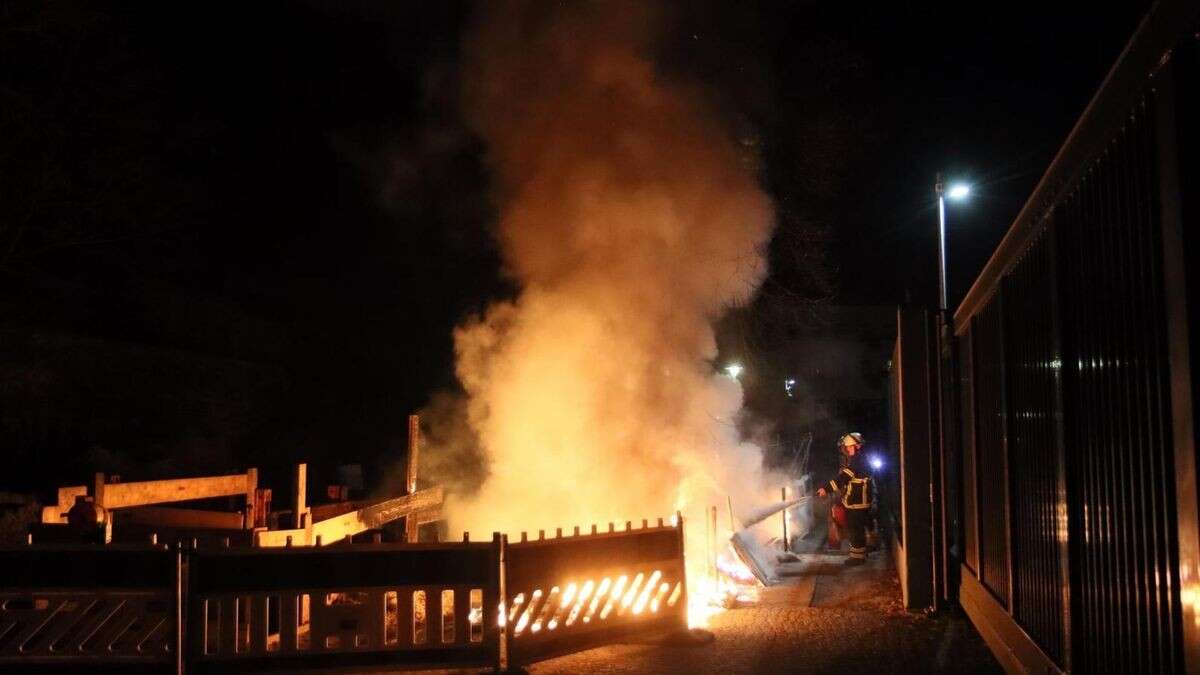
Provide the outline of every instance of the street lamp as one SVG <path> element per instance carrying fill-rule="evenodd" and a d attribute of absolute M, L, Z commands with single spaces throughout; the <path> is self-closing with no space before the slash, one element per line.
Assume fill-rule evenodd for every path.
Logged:
<path fill-rule="evenodd" d="M 743 366 L 737 363 L 733 363 L 726 366 L 725 369 L 726 374 L 733 379 L 737 379 L 743 370 Z"/>
<path fill-rule="evenodd" d="M 952 184 L 947 191 L 943 184 L 940 173 L 938 174 L 935 185 L 935 191 L 938 202 L 939 240 L 939 308 L 943 313 L 948 309 L 947 292 L 946 230 L 945 219 L 945 198 L 949 196 L 950 200 L 959 201 L 969 196 L 971 189 L 969 185 L 962 183 Z"/>

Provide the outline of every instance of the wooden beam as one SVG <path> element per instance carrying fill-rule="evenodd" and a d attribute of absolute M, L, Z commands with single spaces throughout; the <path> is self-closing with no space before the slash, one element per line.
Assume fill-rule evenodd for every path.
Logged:
<path fill-rule="evenodd" d="M 109 484 L 104 484 L 104 474 L 97 474 L 96 485 L 96 502 L 107 510 L 120 509 L 155 504 L 229 496 L 245 496 L 248 492 L 252 494 L 253 487 L 249 482 L 247 474 Z"/>
<path fill-rule="evenodd" d="M 420 540 L 419 535 L 421 526 L 427 524 L 436 522 L 441 519 L 441 515 L 440 508 L 433 508 L 433 509 L 418 511 L 406 516 L 406 541 L 409 543 L 418 543 Z"/>
<path fill-rule="evenodd" d="M 106 495 L 105 473 L 97 472 L 94 478 L 94 501 L 97 505 L 104 506 L 103 501 Z M 112 542 L 112 517 L 104 517 L 103 529 L 104 527 L 103 543 L 107 544 Z"/>
<path fill-rule="evenodd" d="M 67 523 L 66 514 L 74 504 L 76 496 L 86 496 L 88 492 L 87 486 L 58 487 L 56 505 L 43 507 L 41 523 Z"/>
<path fill-rule="evenodd" d="M 434 488 L 376 503 L 358 510 L 315 523 L 312 528 L 313 541 L 319 536 L 323 545 L 333 543 L 367 530 L 378 528 L 401 517 L 439 510 L 444 500 L 444 489 L 439 486 Z"/>
<path fill-rule="evenodd" d="M 271 489 L 267 488 L 258 488 L 254 494 L 254 512 L 253 529 L 259 529 L 268 527 L 273 494 Z"/>
<path fill-rule="evenodd" d="M 126 523 L 184 529 L 243 529 L 243 517 L 241 513 L 167 507 L 147 506 L 132 508 L 122 511 L 118 517 L 122 525 Z"/>
<path fill-rule="evenodd" d="M 299 463 L 296 468 L 296 472 L 294 488 L 295 502 L 295 526 L 298 528 L 304 528 L 308 525 L 306 497 L 307 477 L 307 467 L 306 463 Z"/>
<path fill-rule="evenodd" d="M 372 504 L 377 503 L 377 500 L 354 500 L 356 501 L 336 502 L 316 505 L 309 507 L 308 511 L 309 515 L 313 522 L 319 522 L 370 506 Z"/>
<path fill-rule="evenodd" d="M 105 474 L 101 472 L 97 472 L 94 477 L 94 484 L 93 493 L 95 504 L 103 505 L 103 501 L 105 497 L 105 489 L 106 485 L 105 480 Z"/>
<path fill-rule="evenodd" d="M 408 452 L 406 470 L 407 492 L 411 495 L 417 493 L 417 472 L 421 437 L 420 428 L 420 419 L 418 415 L 409 415 Z"/>
<path fill-rule="evenodd" d="M 288 545 L 288 538 L 291 537 L 291 546 L 305 546 L 310 544 L 311 529 L 300 528 L 299 529 L 271 530 L 255 531 L 254 536 L 254 545 L 258 547 L 284 547 Z"/>
<path fill-rule="evenodd" d="M 256 517 L 255 511 L 258 476 L 256 468 L 248 468 L 245 477 L 245 486 L 244 491 L 245 499 L 245 503 L 243 525 L 243 529 L 253 529 L 255 525 Z"/>

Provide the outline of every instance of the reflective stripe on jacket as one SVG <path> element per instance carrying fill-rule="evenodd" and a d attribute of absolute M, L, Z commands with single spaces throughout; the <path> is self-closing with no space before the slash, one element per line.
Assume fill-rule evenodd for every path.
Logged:
<path fill-rule="evenodd" d="M 835 478 L 829 481 L 831 488 L 840 494 L 842 504 L 848 509 L 866 509 L 870 507 L 874 498 L 874 488 L 871 475 L 860 467 L 854 467 L 861 462 L 851 461 L 850 466 L 842 467 Z"/>

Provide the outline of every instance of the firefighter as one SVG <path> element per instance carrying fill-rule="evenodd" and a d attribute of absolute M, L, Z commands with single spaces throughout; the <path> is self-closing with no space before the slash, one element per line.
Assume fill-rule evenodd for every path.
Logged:
<path fill-rule="evenodd" d="M 826 550 L 832 552 L 840 552 L 842 541 L 847 538 L 846 527 L 847 527 L 846 510 L 840 501 L 834 501 L 828 505 L 829 524 Z M 839 474 L 841 469 L 847 466 L 848 458 L 844 453 L 840 453 L 839 462 Z"/>
<path fill-rule="evenodd" d="M 861 433 L 853 432 L 842 437 L 839 442 L 839 449 L 847 461 L 834 478 L 828 482 L 828 491 L 825 486 L 818 490 L 818 495 L 823 497 L 831 491 L 840 494 L 840 504 L 845 509 L 846 525 L 845 529 L 850 541 L 850 555 L 844 562 L 848 567 L 865 564 L 867 552 L 866 529 L 871 517 L 871 508 L 875 498 L 873 481 L 868 463 L 862 451 L 863 439 Z"/>

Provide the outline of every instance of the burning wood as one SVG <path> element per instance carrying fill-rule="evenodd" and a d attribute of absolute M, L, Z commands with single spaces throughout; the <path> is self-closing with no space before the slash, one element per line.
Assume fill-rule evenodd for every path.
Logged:
<path fill-rule="evenodd" d="M 773 567 L 771 560 L 764 555 L 766 551 L 753 540 L 749 532 L 749 528 L 776 514 L 808 501 L 811 497 L 800 497 L 762 508 L 756 511 L 744 521 L 742 529 L 730 536 L 730 546 L 747 568 L 762 585 L 772 585 L 778 581 L 770 571 Z"/>
<path fill-rule="evenodd" d="M 708 577 L 696 583 L 694 606 L 691 611 L 693 625 L 702 626 L 712 614 L 731 607 L 740 602 L 757 602 L 759 591 L 762 587 L 777 583 L 774 561 L 763 546 L 756 541 L 751 529 L 772 516 L 808 501 L 810 497 L 800 497 L 758 508 L 739 522 L 733 515 L 732 504 L 728 504 L 730 527 L 727 535 L 718 532 L 717 508 L 712 506 L 707 524 L 708 566 Z"/>

